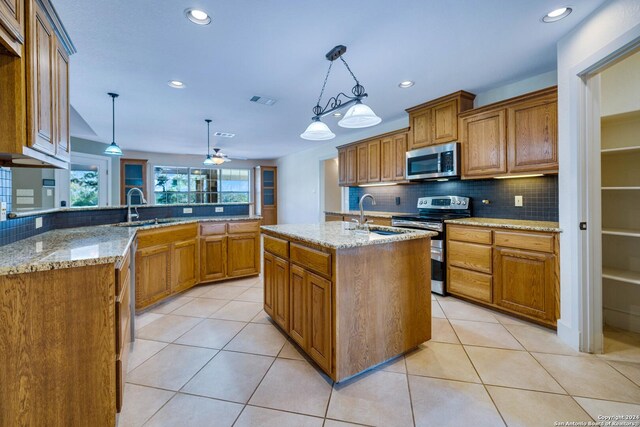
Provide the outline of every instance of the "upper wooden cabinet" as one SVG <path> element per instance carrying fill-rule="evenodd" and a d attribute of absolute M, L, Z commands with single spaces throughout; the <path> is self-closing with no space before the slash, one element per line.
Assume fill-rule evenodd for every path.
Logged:
<path fill-rule="evenodd" d="M 0 51 L 4 51 L 9 54 L 18 56 L 22 56 L 24 40 L 24 0 L 0 0 Z"/>
<path fill-rule="evenodd" d="M 31 165 L 36 166 L 67 168 L 70 157 L 69 55 L 76 51 L 52 6 L 48 0 L 0 0 L 0 45 L 5 48 L 0 50 L 0 109 L 3 113 L 3 119 L 0 123 L 0 165 L 13 165 L 13 159 L 26 157 L 32 159 Z M 11 49 L 11 44 L 6 44 L 7 29 L 17 24 L 24 36 L 17 49 Z"/>
<path fill-rule="evenodd" d="M 402 129 L 344 146 L 338 148 L 339 170 L 339 178 L 338 182 L 340 186 L 352 186 L 361 184 L 381 182 L 400 182 L 405 181 L 405 157 L 407 149 L 408 129 Z"/>
<path fill-rule="evenodd" d="M 120 187 L 121 205 L 127 205 L 127 194 L 131 189 L 136 188 L 140 189 L 148 197 L 146 181 L 147 181 L 147 166 L 148 160 L 144 159 L 128 159 L 120 158 Z M 132 193 L 132 204 L 139 205 L 143 204 L 140 195 L 136 193 Z"/>
<path fill-rule="evenodd" d="M 485 178 L 532 173 L 558 173 L 557 140 L 557 87 L 551 87 L 542 90 L 469 111 L 460 114 L 460 124 L 462 148 L 462 178 Z"/>
<path fill-rule="evenodd" d="M 458 114 L 469 109 L 473 108 L 473 102 L 475 95 L 464 91 L 459 91 L 405 110 L 409 113 L 410 132 L 409 145 L 408 150 L 411 150 L 432 145 L 450 142 L 458 140 Z"/>

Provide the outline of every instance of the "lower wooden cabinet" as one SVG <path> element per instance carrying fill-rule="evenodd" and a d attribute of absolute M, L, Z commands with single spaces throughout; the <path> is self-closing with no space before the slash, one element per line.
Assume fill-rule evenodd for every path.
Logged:
<path fill-rule="evenodd" d="M 308 344 L 307 305 L 307 291 L 305 281 L 305 269 L 296 265 L 292 265 L 290 269 L 290 336 L 301 348 L 306 348 Z"/>
<path fill-rule="evenodd" d="M 307 323 L 308 329 L 308 350 L 310 355 L 320 367 L 327 370 L 331 370 L 331 330 L 332 326 L 331 317 L 331 281 L 330 281 L 305 270 L 305 286 L 307 294 L 306 298 L 308 319 Z"/>
<path fill-rule="evenodd" d="M 170 295 L 172 291 L 171 286 L 170 265 L 171 267 L 171 248 L 170 244 L 163 244 L 144 248 L 138 249 L 136 253 L 136 308 L 142 308 L 154 303 Z"/>
<path fill-rule="evenodd" d="M 289 322 L 290 318 L 289 303 L 290 298 L 289 279 L 289 262 L 278 257 L 274 257 L 273 269 L 272 271 L 273 277 L 274 301 L 274 315 L 273 319 L 286 331 L 289 331 Z"/>
<path fill-rule="evenodd" d="M 272 319 L 275 318 L 275 312 L 274 308 L 275 300 L 275 291 L 273 271 L 274 265 L 274 256 L 268 252 L 265 251 L 263 255 L 263 281 L 264 303 L 264 310 Z"/>
<path fill-rule="evenodd" d="M 198 282 L 198 270 L 197 266 L 199 253 L 198 242 L 197 237 L 189 240 L 174 243 L 172 246 L 172 288 L 172 292 L 178 292 L 186 289 L 194 285 Z"/>
<path fill-rule="evenodd" d="M 234 277 L 255 274 L 259 273 L 259 254 L 260 242 L 258 234 L 244 234 L 242 235 L 232 235 L 228 236 L 228 257 L 228 277 Z"/>
<path fill-rule="evenodd" d="M 201 258 L 200 267 L 200 281 L 212 281 L 222 279 L 226 277 L 227 251 L 227 236 L 208 236 L 200 238 L 200 254 Z"/>
<path fill-rule="evenodd" d="M 558 260 L 559 253 L 557 233 L 519 231 L 452 225 L 447 226 L 447 289 L 449 293 L 525 317 L 548 326 L 555 326 L 558 317 L 559 293 Z"/>

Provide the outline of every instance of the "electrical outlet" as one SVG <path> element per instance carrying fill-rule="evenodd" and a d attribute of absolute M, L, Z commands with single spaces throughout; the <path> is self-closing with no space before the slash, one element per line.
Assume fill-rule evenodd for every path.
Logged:
<path fill-rule="evenodd" d="M 521 196 L 515 196 L 515 206 L 518 207 L 522 207 L 523 205 L 523 196 L 519 195 Z"/>
<path fill-rule="evenodd" d="M 400 205 L 401 203 L 401 199 L 400 197 L 396 197 L 395 199 L 395 203 L 396 205 Z"/>
<path fill-rule="evenodd" d="M 186 214 L 191 214 L 193 212 L 192 209 L 193 208 L 183 208 L 183 213 Z"/>
<path fill-rule="evenodd" d="M 222 207 L 215 207 L 215 212 L 217 213 L 224 212 L 224 208 Z"/>
<path fill-rule="evenodd" d="M 38 229 L 42 227 L 43 226 L 43 222 L 42 217 L 39 217 L 35 219 L 35 228 Z"/>

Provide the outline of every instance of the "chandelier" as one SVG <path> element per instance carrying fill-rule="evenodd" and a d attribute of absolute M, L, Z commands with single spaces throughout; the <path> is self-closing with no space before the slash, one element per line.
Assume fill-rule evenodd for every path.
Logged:
<path fill-rule="evenodd" d="M 346 128 L 361 128 L 370 127 L 378 124 L 383 120 L 375 114 L 370 107 L 362 103 L 362 99 L 368 96 L 364 87 L 360 83 L 342 56 L 346 51 L 346 46 L 338 45 L 325 55 L 330 62 L 319 97 L 316 104 L 313 108 L 313 113 L 312 122 L 300 136 L 304 139 L 311 140 L 327 140 L 335 138 L 335 134 L 331 131 L 327 125 L 321 121 L 321 118 L 344 108 L 350 107 L 346 114 L 338 123 L 339 126 Z M 340 59 L 356 83 L 351 90 L 353 97 L 342 92 L 335 96 L 329 99 L 324 107 L 320 105 L 331 70 L 333 63 L 336 59 Z"/>

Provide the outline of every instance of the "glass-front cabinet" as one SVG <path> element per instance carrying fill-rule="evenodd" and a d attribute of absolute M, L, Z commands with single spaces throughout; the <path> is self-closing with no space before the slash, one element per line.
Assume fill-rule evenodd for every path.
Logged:
<path fill-rule="evenodd" d="M 146 198 L 148 198 L 146 182 L 146 176 L 147 160 L 139 159 L 121 159 L 120 169 L 121 173 L 121 181 L 120 185 L 121 189 L 121 205 L 127 205 L 127 193 L 133 188 L 139 188 L 144 194 Z M 142 204 L 142 201 L 138 192 L 132 194 L 132 204 L 137 205 Z"/>
<path fill-rule="evenodd" d="M 277 168 L 272 166 L 258 166 L 256 169 L 256 214 L 263 216 L 262 225 L 273 225 L 277 223 Z"/>

